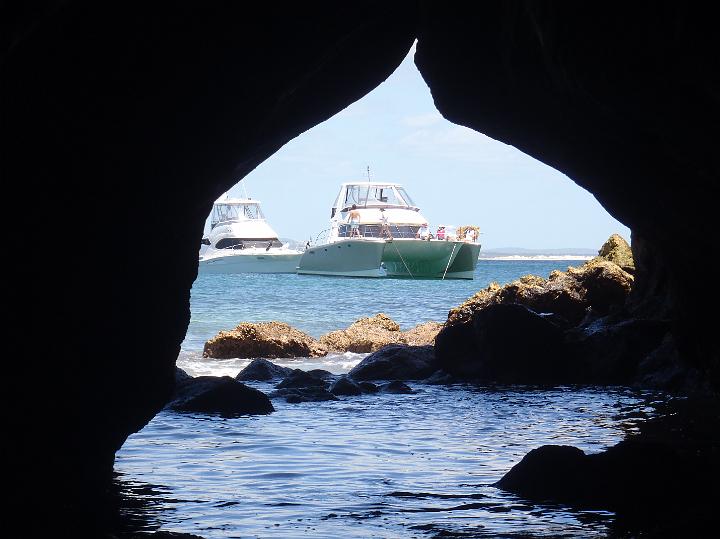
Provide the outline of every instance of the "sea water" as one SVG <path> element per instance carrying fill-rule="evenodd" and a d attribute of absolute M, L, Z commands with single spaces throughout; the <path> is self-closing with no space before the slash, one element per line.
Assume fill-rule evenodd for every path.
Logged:
<path fill-rule="evenodd" d="M 232 418 L 162 411 L 142 431 L 130 436 L 116 457 L 117 488 L 122 492 L 124 526 L 143 531 L 163 530 L 196 534 L 208 538 L 243 537 L 395 538 L 408 537 L 606 537 L 614 515 L 605 511 L 581 511 L 561 505 L 532 503 L 491 486 L 530 450 L 545 444 L 570 444 L 595 453 L 619 442 L 642 418 L 651 415 L 656 394 L 620 388 L 562 387 L 547 389 L 514 386 L 498 387 L 467 384 L 440 386 L 410 383 L 416 393 L 366 395 L 327 402 L 292 404 L 274 398 L 275 412 L 270 415 Z M 236 375 L 249 361 L 202 359 L 202 344 L 221 330 L 231 329 L 241 322 L 282 321 L 315 337 L 350 325 L 355 319 L 383 312 L 398 322 L 403 331 L 425 321 L 445 321 L 448 311 L 493 281 L 503 284 L 527 274 L 544 276 L 582 261 L 480 260 L 474 280 L 367 279 L 288 275 L 201 275 L 191 291 L 191 320 L 177 364 L 191 375 Z M 346 372 L 366 355 L 348 353 L 313 359 L 277 360 L 278 364 L 306 369 L 319 367 L 338 374 Z M 273 390 L 271 383 L 249 383 L 266 393 Z"/>

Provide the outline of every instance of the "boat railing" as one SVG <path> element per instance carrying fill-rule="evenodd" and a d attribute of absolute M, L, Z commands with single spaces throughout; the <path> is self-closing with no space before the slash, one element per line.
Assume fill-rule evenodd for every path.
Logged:
<path fill-rule="evenodd" d="M 416 238 L 420 226 L 414 225 L 403 225 L 389 224 L 390 234 L 393 238 Z M 387 237 L 387 234 L 383 234 L 382 227 L 380 224 L 359 224 L 360 237 L 375 238 Z M 350 224 L 340 224 L 338 233 L 339 237 L 351 237 L 351 231 Z"/>
<path fill-rule="evenodd" d="M 315 238 L 311 238 L 309 242 L 309 246 L 314 246 L 325 243 L 327 242 L 330 229 L 326 229 L 318 233 Z"/>

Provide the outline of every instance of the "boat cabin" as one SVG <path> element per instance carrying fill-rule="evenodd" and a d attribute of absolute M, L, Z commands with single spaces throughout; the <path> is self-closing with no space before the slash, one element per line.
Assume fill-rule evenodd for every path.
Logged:
<path fill-rule="evenodd" d="M 418 208 L 402 185 L 396 183 L 363 181 L 343 183 L 331 211 L 332 229 L 332 234 L 338 237 L 352 237 L 352 227 L 348 222 L 348 215 L 354 204 L 361 215 L 359 230 L 359 235 L 363 237 L 382 237 L 389 234 L 383 232 L 383 227 L 389 227 L 392 231 L 392 236 L 396 238 L 415 238 L 421 225 L 425 221 Z"/>
<path fill-rule="evenodd" d="M 218 224 L 224 223 L 245 221 L 259 219 L 265 219 L 260 207 L 259 201 L 255 201 L 247 199 L 236 199 L 226 198 L 215 202 L 211 214 L 210 225 L 211 229 L 215 228 Z"/>
<path fill-rule="evenodd" d="M 217 249 L 276 248 L 283 246 L 275 232 L 267 223 L 258 201 L 247 198 L 231 198 L 225 197 L 217 200 L 213 205 L 210 217 L 210 233 L 207 238 L 203 238 L 203 243 Z"/>

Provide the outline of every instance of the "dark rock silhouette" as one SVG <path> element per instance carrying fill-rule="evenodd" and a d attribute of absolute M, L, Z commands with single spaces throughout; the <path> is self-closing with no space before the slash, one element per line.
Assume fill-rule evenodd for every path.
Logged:
<path fill-rule="evenodd" d="M 236 375 L 235 379 L 241 381 L 266 381 L 278 378 L 283 378 L 289 375 L 294 369 L 277 365 L 265 359 L 257 358 L 252 361 Z"/>
<path fill-rule="evenodd" d="M 280 382 L 274 386 L 278 389 L 289 388 L 305 388 L 314 387 L 327 388 L 328 384 L 322 375 L 318 376 L 300 369 L 294 369 Z"/>
<path fill-rule="evenodd" d="M 355 380 L 391 380 L 395 379 L 408 380 L 417 380 L 425 378 L 437 370 L 433 346 L 412 346 L 395 344 L 385 346 L 365 358 L 349 371 L 348 376 Z"/>
<path fill-rule="evenodd" d="M 247 386 L 228 376 L 218 377 L 208 376 L 187 379 L 179 385 L 172 401 L 167 404 L 167 408 L 178 411 L 207 413 L 228 416 L 263 414 L 272 413 L 274 409 L 268 397 L 262 392 Z"/>
<path fill-rule="evenodd" d="M 330 392 L 335 395 L 353 396 L 362 395 L 363 390 L 358 383 L 347 377 L 343 376 L 338 379 L 330 388 Z"/>

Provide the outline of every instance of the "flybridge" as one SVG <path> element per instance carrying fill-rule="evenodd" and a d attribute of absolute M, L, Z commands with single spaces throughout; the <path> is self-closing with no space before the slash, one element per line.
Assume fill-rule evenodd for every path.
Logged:
<path fill-rule="evenodd" d="M 332 212 L 333 216 L 337 211 L 346 212 L 354 205 L 364 208 L 401 208 L 415 211 L 419 210 L 405 190 L 400 184 L 384 182 L 347 182 L 342 184 Z"/>
<path fill-rule="evenodd" d="M 259 201 L 246 199 L 225 198 L 214 203 L 211 215 L 211 229 L 221 223 L 227 223 L 254 220 L 264 220 L 265 218 L 261 210 Z"/>

